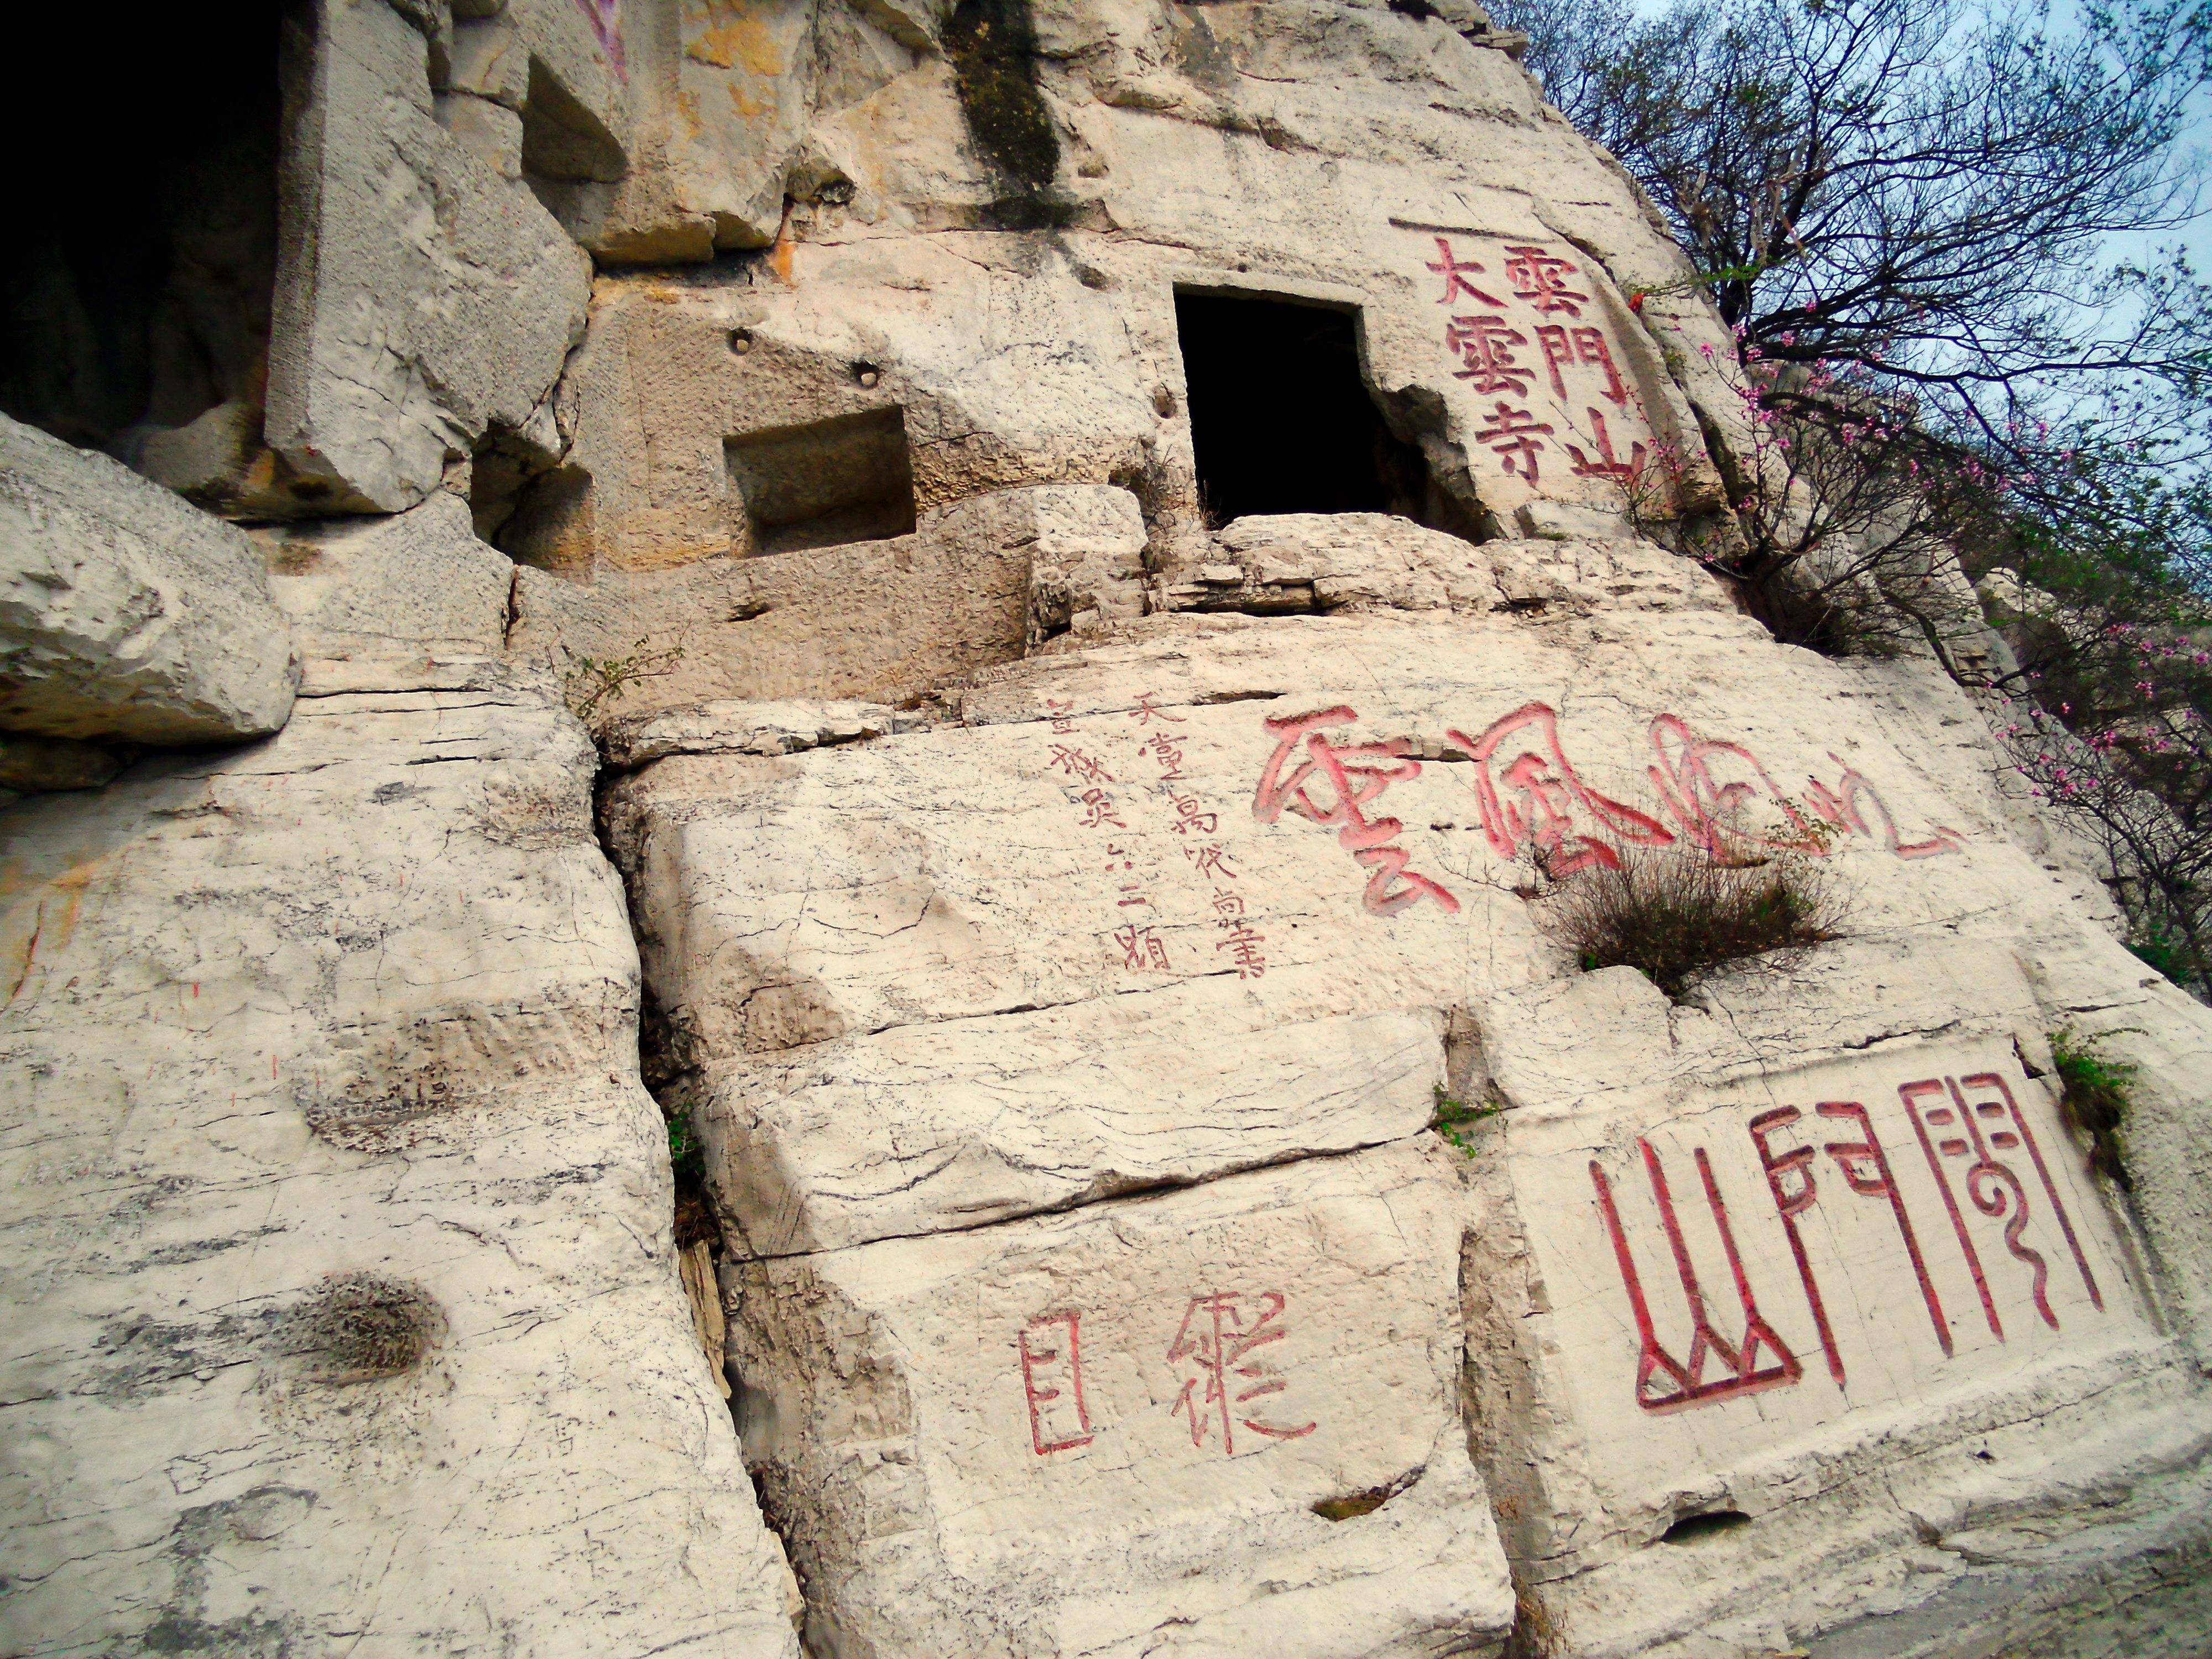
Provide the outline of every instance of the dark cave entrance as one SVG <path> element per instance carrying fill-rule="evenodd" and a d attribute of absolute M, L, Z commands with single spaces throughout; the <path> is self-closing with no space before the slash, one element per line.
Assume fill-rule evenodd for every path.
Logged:
<path fill-rule="evenodd" d="M 1369 512 L 1394 514 L 1459 534 L 1471 534 L 1469 516 L 1436 485 L 1420 448 L 1393 434 L 1361 374 L 1357 313 L 1347 309 L 1271 297 L 1178 290 L 1175 300 L 1200 501 L 1210 526 L 1251 514 Z"/>
<path fill-rule="evenodd" d="M 246 0 L 227 7 L 43 8 L 16 36 L 16 61 L 26 66 L 99 66 L 97 108 L 70 102 L 70 86 L 27 91 L 9 104 L 18 170 L 20 245 L 0 274 L 0 410 L 73 443 L 137 460 L 139 447 L 225 404 L 258 410 L 265 379 L 276 254 L 281 0 Z"/>

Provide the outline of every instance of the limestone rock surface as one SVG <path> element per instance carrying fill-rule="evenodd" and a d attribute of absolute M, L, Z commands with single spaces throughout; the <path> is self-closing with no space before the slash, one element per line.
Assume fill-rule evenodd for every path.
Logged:
<path fill-rule="evenodd" d="M 524 428 L 582 334 L 591 262 L 518 178 L 505 177 L 434 118 L 430 43 L 388 0 L 319 0 L 312 40 L 295 32 L 289 43 L 292 104 L 265 431 L 268 441 L 331 509 L 392 512 L 418 503 L 438 483 L 449 457 L 466 454 L 492 430 Z"/>
<path fill-rule="evenodd" d="M 272 326 L 230 340 L 220 386 L 122 434 L 116 453 L 252 531 L 213 523 L 100 459 L 0 428 L 0 1313 L 7 1321 L 0 1652 L 600 1656 L 1686 1659 L 2212 1652 L 2212 1016 L 2122 949 L 2105 865 L 2010 779 L 1975 698 L 1923 659 L 1835 660 L 1777 644 L 1697 558 L 1734 534 L 1723 482 L 1753 464 L 1727 332 L 1641 194 L 1559 117 L 1474 1 L 319 0 L 285 9 L 282 130 L 236 199 L 278 202 Z M 1700 977 L 1672 1000 L 1630 968 L 1588 970 L 1556 926 L 1558 885 L 1643 854 L 1799 870 L 1837 899 L 1838 937 Z M 2133 1067 L 2124 1189 L 2093 1171 L 2057 1080 L 2058 1034 Z"/>
<path fill-rule="evenodd" d="M 518 574 L 510 646 L 556 673 L 579 674 L 585 662 L 633 659 L 637 670 L 605 703 L 595 725 L 705 702 L 836 699 L 902 703 L 972 670 L 1018 657 L 1028 631 L 1039 533 L 1029 491 L 1015 490 L 1011 506 L 988 494 L 925 513 L 911 533 L 811 549 L 595 572 L 522 566 Z M 1118 507 L 1062 528 L 1054 546 L 1083 568 L 1128 557 L 1129 513 Z M 1099 486 L 1109 504 L 1126 492 Z M 1136 586 L 1117 575 L 1118 592 Z M 1124 611 L 1142 603 L 1129 593 Z"/>
<path fill-rule="evenodd" d="M 291 711 L 297 679 L 289 632 L 253 543 L 234 528 L 201 513 L 112 461 L 0 416 L 0 726 L 57 738 L 112 738 L 156 744 L 212 744 L 268 734 L 282 726 Z"/>
<path fill-rule="evenodd" d="M 617 781 L 604 808 L 725 1223 L 743 1245 L 723 1273 L 745 1443 L 808 1583 L 811 1638 L 871 1651 L 962 1644 L 993 1607 L 1042 1607 L 1014 1651 L 1117 1651 L 1118 1626 L 1075 1627 L 1071 1606 L 1104 1583 L 1124 1619 L 1191 1619 L 1171 1556 L 1043 1557 L 1030 1589 L 1006 1588 L 1039 1548 L 1018 1507 L 1100 1456 L 1139 1457 L 1143 1414 L 1092 1403 L 1108 1392 L 1173 1413 L 1188 1332 L 1155 1333 L 1152 1380 L 1122 1382 L 1132 1299 L 1223 1310 L 1224 1353 L 1297 1316 L 1298 1291 L 1249 1277 L 1275 1227 L 1309 1231 L 1316 1271 L 1339 1234 L 1296 1218 L 1314 1191 L 1372 1203 L 1413 1167 L 1452 1216 L 1464 1366 L 1447 1422 L 1469 1442 L 1524 1602 L 1571 1654 L 1690 1653 L 1906 1638 L 1948 1618 L 1959 1641 L 2064 1626 L 2062 1585 L 2124 1587 L 2081 1634 L 2162 1617 L 2201 1632 L 2193 1571 L 2142 1562 L 2138 1543 L 2196 1562 L 2212 1534 L 2188 1510 L 2212 1445 L 2193 1153 L 2147 1133 L 2132 1205 L 2098 1185 L 2055 1104 L 2047 1033 L 2085 1016 L 2173 1084 L 2203 1075 L 2212 1020 L 2120 951 L 2066 875 L 2023 851 L 1971 705 L 1919 665 L 1839 665 L 1778 647 L 1694 566 L 1636 540 L 1468 544 L 1400 524 L 1305 520 L 1233 525 L 1217 537 L 1253 615 L 1153 616 L 971 679 L 934 726 L 781 753 L 672 752 Z M 1729 836 L 1816 864 L 1851 901 L 1844 940 L 1726 974 L 1674 1006 L 1632 969 L 1574 975 L 1544 924 L 1543 878 L 1640 847 L 1712 857 Z M 2124 1516 L 2081 1510 L 2089 1467 L 2146 1494 Z M 1289 1482 L 1308 1443 L 1255 1433 L 1246 1454 Z M 1097 1291 L 1081 1282 L 1092 1237 L 1135 1255 Z M 1149 1220 L 1249 1206 L 1246 1236 Z M 1113 1539 L 1154 1507 L 1133 1495 L 1078 1531 Z M 2014 1524 L 2063 1544 L 1975 1553 L 1983 1531 Z M 1346 1470 L 1346 1493 L 1393 1492 L 1392 1474 Z M 1996 1584 L 2014 1584 L 2046 1613 L 2009 1612 Z M 1328 615 L 1294 592 L 1346 582 Z M 2162 1124 L 2202 1110 L 2164 1092 Z"/>
<path fill-rule="evenodd" d="M 1231 1653 L 1261 1644 L 1286 1656 L 1494 1654 L 1513 1620 L 1513 1592 L 1455 1413 L 1458 1182 L 1448 1155 L 1403 1144 L 1346 1158 L 1243 1176 L 1163 1199 L 1121 1200 L 1018 1224 L 734 1265 L 727 1270 L 744 1437 L 810 1586 L 810 1641 L 846 1654 L 887 1656 L 924 1650 L 1034 1654 Z"/>
<path fill-rule="evenodd" d="M 475 665 L 468 686 L 423 684 L 419 657 L 476 629 L 448 517 L 433 508 L 335 541 L 299 605 L 311 691 L 279 737 L 226 756 L 144 760 L 98 793 L 21 801 L 0 817 L 0 1097 L 4 1095 L 9 1435 L 0 1490 L 9 1521 L 11 1593 L 0 1604 L 0 1646 L 20 1654 L 110 1651 L 614 1654 L 670 1648 L 796 1659 L 791 1576 L 758 1511 L 677 1274 L 663 1122 L 635 1074 L 636 967 L 617 884 L 591 835 L 591 746 L 555 696 Z M 380 615 L 396 630 L 380 653 L 361 648 Z M 402 671 L 388 687 L 364 683 L 379 660 Z"/>
<path fill-rule="evenodd" d="M 701 641 L 699 567 L 801 546 L 873 549 L 837 556 L 936 608 L 958 604 L 987 572 L 895 561 L 882 544 L 950 504 L 1011 489 L 1085 486 L 1126 489 L 1141 504 L 1142 561 L 1119 544 L 1038 558 L 1033 635 L 1136 615 L 1139 574 L 1157 590 L 1152 608 L 1254 608 L 1203 573 L 1227 564 L 1208 534 L 1191 398 L 1237 398 L 1235 382 L 1194 390 L 1178 331 L 1177 295 L 1236 295 L 1345 319 L 1358 399 L 1380 414 L 1394 461 L 1392 508 L 1431 524 L 1570 539 L 1622 533 L 1628 519 L 1710 515 L 1724 496 L 1704 436 L 1741 428 L 1739 398 L 1714 364 L 1729 343 L 1703 303 L 1674 289 L 1686 269 L 1624 177 L 1559 120 L 1486 26 L 1431 12 L 1303 1 L 1208 10 L 1082 3 L 1036 13 L 1036 70 L 1035 154 L 1001 154 L 975 90 L 984 44 L 927 8 L 836 3 L 765 11 L 692 3 L 673 19 L 632 13 L 635 173 L 614 191 L 594 248 L 763 250 L 695 270 L 602 270 L 588 333 L 555 396 L 559 464 L 526 488 L 497 539 L 520 559 L 579 579 L 562 638 L 602 631 L 722 657 L 751 644 Z M 689 684 L 687 670 L 647 693 L 656 700 L 884 695 L 827 673 L 816 683 Z M 750 479 L 769 461 L 793 477 L 823 471 L 851 482 L 766 502 Z M 1253 567 L 1249 593 L 1295 610 L 1359 602 L 1285 591 Z M 1262 434 L 1286 411 L 1255 403 L 1246 423 Z"/>
<path fill-rule="evenodd" d="M 304 690 L 311 696 L 341 690 L 463 689 L 497 677 L 502 667 L 515 574 L 512 562 L 475 538 L 465 503 L 442 491 L 409 513 L 386 519 L 326 520 L 258 531 L 277 604 L 289 616 L 305 660 Z"/>

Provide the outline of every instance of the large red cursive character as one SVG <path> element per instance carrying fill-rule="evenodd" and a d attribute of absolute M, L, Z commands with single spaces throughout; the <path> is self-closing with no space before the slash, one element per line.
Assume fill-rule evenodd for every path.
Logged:
<path fill-rule="evenodd" d="M 1654 818 L 1590 788 L 1579 779 L 1560 745 L 1556 711 L 1542 702 L 1532 702 L 1496 721 L 1477 738 L 1450 729 L 1446 738 L 1477 763 L 1475 781 L 1478 806 L 1489 844 L 1500 857 L 1514 858 L 1523 843 L 1532 844 L 1546 857 L 1551 875 L 1563 877 L 1591 866 L 1619 869 L 1619 854 L 1607 841 L 1577 827 L 1577 814 L 1595 821 L 1591 828 L 1637 845 L 1665 846 L 1674 837 Z"/>
<path fill-rule="evenodd" d="M 1366 817 L 1364 810 L 1393 784 L 1419 777 L 1421 763 L 1406 757 L 1409 741 L 1400 738 L 1375 743 L 1338 744 L 1324 734 L 1326 728 L 1353 724 L 1358 714 L 1348 707 L 1339 706 L 1303 715 L 1267 719 L 1263 726 L 1278 740 L 1256 788 L 1252 811 L 1260 823 L 1274 823 L 1285 808 L 1320 825 L 1338 829 L 1340 843 L 1370 873 L 1364 896 L 1366 909 L 1386 916 L 1426 896 L 1450 915 L 1459 909 L 1458 900 L 1442 885 L 1408 869 L 1409 855 L 1391 843 L 1404 828 L 1401 819 Z M 1285 773 L 1285 764 L 1302 744 L 1307 757 Z M 1326 782 L 1328 799 L 1316 799 L 1315 785 Z"/>

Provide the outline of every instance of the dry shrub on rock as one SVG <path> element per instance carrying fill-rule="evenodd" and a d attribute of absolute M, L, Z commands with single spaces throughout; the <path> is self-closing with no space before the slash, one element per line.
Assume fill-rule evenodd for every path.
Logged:
<path fill-rule="evenodd" d="M 1784 950 L 1805 948 L 1837 937 L 1844 908 L 1821 870 L 1802 856 L 1786 854 L 1740 862 L 1716 862 L 1678 849 L 1623 850 L 1617 867 L 1591 866 L 1559 882 L 1540 901 L 1541 926 L 1584 972 L 1623 964 L 1643 971 L 1672 1000 L 1678 1000 L 1692 981 L 1728 963 Z"/>

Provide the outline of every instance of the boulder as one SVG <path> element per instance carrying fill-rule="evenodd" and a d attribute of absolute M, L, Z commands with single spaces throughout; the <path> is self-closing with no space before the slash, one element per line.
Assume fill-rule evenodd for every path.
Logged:
<path fill-rule="evenodd" d="M 299 682 L 286 619 L 273 600 L 260 556 L 250 538 L 111 460 L 0 416 L 0 727 L 57 738 L 171 744 L 215 744 L 265 735 L 283 726 Z"/>

